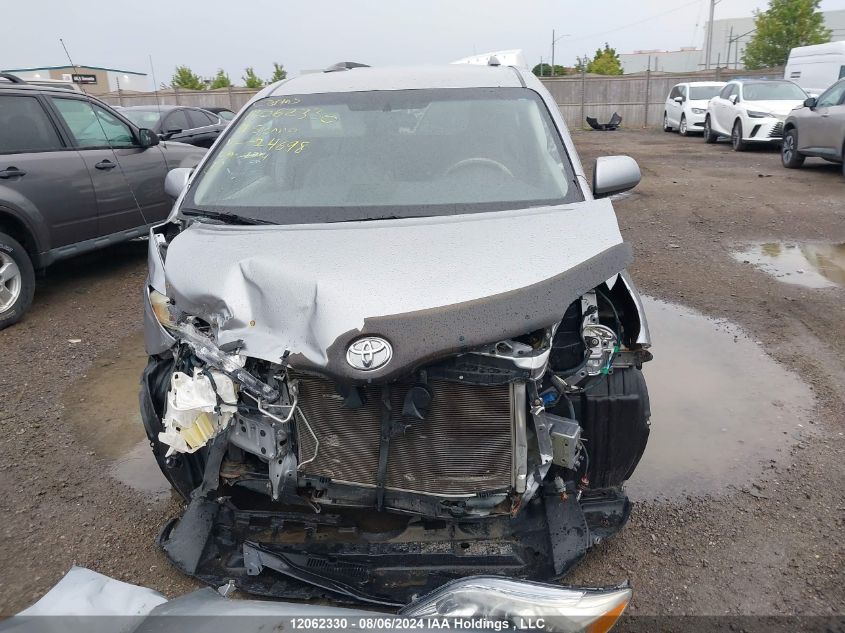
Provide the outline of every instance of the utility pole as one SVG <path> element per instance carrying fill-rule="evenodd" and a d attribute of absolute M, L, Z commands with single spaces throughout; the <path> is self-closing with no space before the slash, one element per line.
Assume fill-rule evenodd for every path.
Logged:
<path fill-rule="evenodd" d="M 731 50 L 733 42 L 733 27 L 731 26 L 728 39 L 727 61 L 726 67 L 729 68 L 730 66 Z"/>
<path fill-rule="evenodd" d="M 709 18 L 706 48 L 705 70 L 709 70 L 711 61 L 713 37 L 713 25 L 715 6 L 718 0 L 710 0 Z"/>

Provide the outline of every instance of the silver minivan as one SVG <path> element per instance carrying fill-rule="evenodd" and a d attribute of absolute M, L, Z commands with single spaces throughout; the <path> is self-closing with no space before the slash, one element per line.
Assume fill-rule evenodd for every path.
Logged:
<path fill-rule="evenodd" d="M 398 608 L 463 576 L 475 576 L 483 594 L 495 574 L 547 582 L 568 572 L 594 544 L 618 532 L 632 511 L 623 487 L 642 455 L 649 433 L 649 399 L 641 368 L 650 358 L 650 337 L 642 303 L 627 270 L 632 250 L 622 239 L 609 196 L 636 186 L 641 172 L 631 157 L 598 158 L 589 182 L 554 99 L 530 71 L 494 64 L 382 69 L 349 64 L 283 81 L 263 90 L 240 112 L 196 170 L 171 171 L 166 186 L 178 199 L 169 220 L 150 232 L 144 339 L 150 359 L 142 379 L 142 416 L 157 462 L 174 487 L 189 503 L 181 519 L 164 527 L 159 543 L 180 570 L 213 585 L 233 582 L 245 591 L 285 598 L 335 598 Z M 527 583 L 519 590 L 530 596 L 561 588 Z M 519 607 L 504 600 L 499 613 L 516 616 Z"/>

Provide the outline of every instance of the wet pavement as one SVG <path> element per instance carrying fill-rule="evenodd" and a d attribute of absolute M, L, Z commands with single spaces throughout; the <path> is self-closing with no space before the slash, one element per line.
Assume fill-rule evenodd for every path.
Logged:
<path fill-rule="evenodd" d="M 644 456 L 627 486 L 631 499 L 667 499 L 728 493 L 730 487 L 746 488 L 770 461 L 786 458 L 789 448 L 808 428 L 813 399 L 810 389 L 797 376 L 776 362 L 738 328 L 725 321 L 717 321 L 683 307 L 646 298 L 645 307 L 653 340 L 654 359 L 643 366 L 649 389 L 652 415 L 650 437 Z"/>
<path fill-rule="evenodd" d="M 75 427 L 77 435 L 94 451 L 96 457 L 107 463 L 109 475 L 137 491 L 156 497 L 169 495 L 170 485 L 161 473 L 153 457 L 140 416 L 138 396 L 140 385 L 140 377 L 147 360 L 144 348 L 142 330 L 121 341 L 114 350 L 97 358 L 86 374 L 79 377 L 67 391 L 64 401 L 64 420 Z"/>
<path fill-rule="evenodd" d="M 752 264 L 783 282 L 816 289 L 840 286 L 845 288 L 845 244 L 836 244 L 812 242 L 768 242 L 751 244 L 733 252 L 732 256 L 740 262 Z"/>
<path fill-rule="evenodd" d="M 778 461 L 807 429 L 813 398 L 809 389 L 798 377 L 772 360 L 762 348 L 729 323 L 709 318 L 677 305 L 646 299 L 646 309 L 653 338 L 654 360 L 644 366 L 651 398 L 652 426 L 648 447 L 627 488 L 632 499 L 669 499 L 727 493 L 730 487 L 746 487 L 772 459 Z M 97 359 L 89 371 L 66 392 L 65 419 L 75 426 L 78 434 L 108 466 L 109 475 L 136 490 L 155 497 L 167 496 L 169 487 L 152 456 L 138 411 L 139 377 L 146 362 L 141 331 L 121 341 L 114 351 Z"/>

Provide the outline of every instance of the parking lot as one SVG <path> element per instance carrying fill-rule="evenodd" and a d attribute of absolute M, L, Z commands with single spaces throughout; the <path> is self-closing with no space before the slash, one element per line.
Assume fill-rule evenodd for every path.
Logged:
<path fill-rule="evenodd" d="M 785 170 L 773 148 L 734 153 L 726 143 L 706 147 L 701 139 L 653 131 L 577 132 L 574 140 L 588 168 L 596 156 L 627 153 L 639 161 L 644 180 L 631 195 L 615 203 L 623 235 L 635 250 L 632 274 L 652 305 L 656 379 L 650 381 L 654 415 L 651 444 L 630 490 L 637 503 L 629 526 L 613 539 L 596 547 L 569 578 L 574 583 L 606 585 L 629 579 L 635 589 L 632 614 L 828 614 L 845 601 L 842 579 L 845 502 L 842 461 L 845 444 L 845 327 L 842 316 L 845 291 L 827 262 L 835 245 L 845 243 L 845 187 L 839 166 L 811 160 L 800 170 Z M 146 244 L 135 241 L 57 264 L 40 280 L 32 309 L 21 323 L 0 332 L 2 411 L 0 500 L 5 547 L 0 554 L 0 613 L 12 614 L 36 600 L 74 564 L 175 595 L 195 586 L 192 581 L 170 567 L 154 542 L 163 523 L 180 512 L 146 450 L 137 410 L 137 380 L 145 363 L 141 332 L 141 289 L 146 270 Z M 780 278 L 761 269 L 745 254 L 773 253 L 806 245 L 818 256 Z M 814 262 L 831 283 L 811 284 Z"/>

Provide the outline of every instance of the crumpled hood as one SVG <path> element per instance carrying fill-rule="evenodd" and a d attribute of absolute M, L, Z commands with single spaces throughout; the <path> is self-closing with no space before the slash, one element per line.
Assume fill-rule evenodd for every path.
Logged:
<path fill-rule="evenodd" d="M 243 354 L 277 363 L 287 350 L 292 368 L 317 370 L 349 382 L 393 378 L 426 361 L 551 325 L 561 318 L 567 306 L 579 296 L 626 267 L 632 259 L 629 247 L 623 243 L 610 201 L 599 200 L 554 207 L 456 216 L 292 226 L 249 226 L 215 225 L 195 222 L 175 238 L 168 248 L 165 269 L 167 288 L 178 309 L 218 324 L 218 344 L 243 339 Z M 381 369 L 363 372 L 346 363 L 347 346 L 363 334 L 382 336 L 393 345 L 393 359 Z"/>

